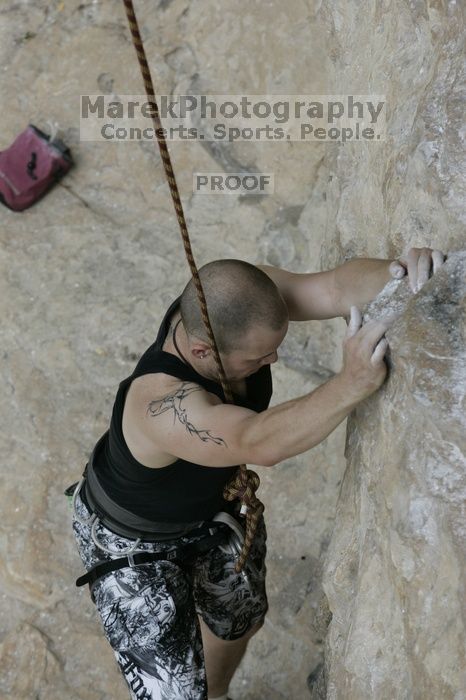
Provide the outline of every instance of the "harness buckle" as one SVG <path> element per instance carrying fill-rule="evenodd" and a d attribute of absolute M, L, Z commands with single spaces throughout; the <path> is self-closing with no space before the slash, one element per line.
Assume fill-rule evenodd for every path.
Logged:
<path fill-rule="evenodd" d="M 230 536 L 226 546 L 227 550 L 229 549 L 236 561 L 239 559 L 244 542 L 245 536 L 244 529 L 236 519 L 228 513 L 224 512 L 219 512 L 214 516 L 213 521 L 224 523 L 231 528 Z M 251 560 L 249 559 L 244 566 L 249 568 L 250 572 L 257 576 L 259 575 L 257 568 Z M 245 581 L 248 582 L 248 577 L 244 567 L 241 572 Z"/>

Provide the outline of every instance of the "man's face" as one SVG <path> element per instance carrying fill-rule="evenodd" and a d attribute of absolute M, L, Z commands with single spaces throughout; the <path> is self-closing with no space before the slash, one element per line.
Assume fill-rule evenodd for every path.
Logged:
<path fill-rule="evenodd" d="M 288 321 L 284 326 L 278 331 L 262 326 L 249 330 L 243 337 L 240 349 L 235 350 L 227 355 L 221 355 L 222 362 L 227 378 L 233 381 L 237 381 L 246 377 L 258 371 L 262 365 L 277 362 L 277 349 L 281 344 L 285 337 L 288 329 Z"/>

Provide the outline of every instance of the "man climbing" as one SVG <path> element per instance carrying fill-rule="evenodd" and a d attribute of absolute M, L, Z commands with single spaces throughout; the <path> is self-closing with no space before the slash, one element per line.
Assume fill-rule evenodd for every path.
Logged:
<path fill-rule="evenodd" d="M 200 313 L 196 291 L 192 279 L 166 312 L 155 341 L 141 357 L 132 375 L 120 383 L 108 431 L 98 441 L 87 465 L 86 478 L 74 490 L 74 533 L 87 574 L 82 579 L 88 583 L 105 631 L 134 700 L 226 700 L 229 684 L 251 637 L 261 627 L 268 607 L 265 589 L 265 523 L 262 517 L 243 573 L 234 570 L 242 523 L 237 502 L 225 502 L 222 492 L 242 462 L 268 467 L 308 450 L 326 438 L 359 403 L 379 388 L 385 379 L 386 323 L 370 322 L 361 327 L 360 307 L 375 297 L 390 279 L 408 275 L 412 290 L 416 292 L 445 259 L 441 252 L 425 248 L 410 250 L 406 260 L 353 259 L 335 269 L 321 273 L 297 274 L 269 266 L 256 266 L 240 260 L 219 260 L 204 265 L 199 272 L 219 353 L 236 402 L 227 404 Z M 270 369 L 291 322 L 340 317 L 348 319 L 341 370 L 312 392 L 269 408 L 272 386 Z"/>

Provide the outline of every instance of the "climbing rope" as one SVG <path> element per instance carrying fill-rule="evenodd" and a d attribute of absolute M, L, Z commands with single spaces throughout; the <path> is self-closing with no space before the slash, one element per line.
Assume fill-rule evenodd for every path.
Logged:
<path fill-rule="evenodd" d="M 123 0 L 130 30 L 138 59 L 148 100 L 149 112 L 153 121 L 158 145 L 180 229 L 186 256 L 196 288 L 202 317 L 214 355 L 215 360 L 221 383 L 227 403 L 234 403 L 232 392 L 225 374 L 211 326 L 205 297 L 192 251 L 183 209 L 160 117 L 151 75 L 133 6 L 132 0 Z M 255 494 L 260 482 L 258 475 L 243 464 L 239 468 L 235 476 L 225 487 L 223 495 L 226 500 L 231 501 L 237 498 L 241 501 L 241 514 L 246 516 L 245 538 L 242 550 L 235 567 L 238 573 L 242 570 L 253 541 L 259 519 L 263 511 L 264 507 Z"/>

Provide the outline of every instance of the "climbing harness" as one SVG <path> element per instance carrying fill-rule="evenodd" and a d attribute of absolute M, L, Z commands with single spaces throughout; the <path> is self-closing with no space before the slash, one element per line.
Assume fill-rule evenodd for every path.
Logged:
<path fill-rule="evenodd" d="M 215 531 L 212 527 L 209 536 L 196 542 L 177 545 L 175 549 L 167 552 L 148 552 L 144 551 L 138 552 L 132 551 L 126 551 L 126 556 L 121 557 L 97 564 L 76 580 L 76 586 L 79 587 L 89 583 L 91 594 L 94 583 L 100 578 L 108 573 L 127 567 L 133 567 L 157 561 L 168 561 L 176 564 L 182 568 L 188 567 L 199 556 L 221 543 L 225 543 L 226 533 L 223 529 Z"/>
<path fill-rule="evenodd" d="M 192 251 L 183 209 L 160 117 L 150 71 L 133 6 L 132 0 L 122 0 L 125 7 L 128 22 L 139 63 L 148 100 L 149 112 L 153 121 L 159 149 L 180 229 L 186 256 L 197 292 L 202 317 L 210 342 L 221 383 L 227 403 L 234 403 L 233 395 L 224 371 L 209 319 L 206 301 Z M 246 517 L 246 530 L 243 544 L 235 568 L 238 573 L 242 570 L 251 547 L 259 520 L 265 508 L 256 495 L 260 480 L 257 474 L 242 464 L 231 482 L 226 485 L 223 495 L 228 502 L 238 498 L 241 502 L 240 514 Z"/>
<path fill-rule="evenodd" d="M 191 537 L 201 536 L 199 540 L 188 543 L 178 543 L 175 548 L 164 552 L 136 551 L 142 540 L 160 541 L 178 539 L 180 535 L 163 532 L 154 537 L 155 533 L 143 533 L 139 531 L 132 535 L 137 537 L 128 549 L 111 549 L 97 538 L 96 529 L 99 525 L 105 525 L 106 517 L 93 510 L 88 518 L 84 518 L 77 513 L 76 500 L 85 479 L 80 481 L 67 489 L 67 496 L 74 489 L 72 500 L 75 521 L 91 527 L 91 538 L 96 546 L 107 554 L 124 556 L 98 563 L 75 581 L 77 587 L 89 584 L 90 594 L 93 595 L 93 588 L 97 580 L 108 573 L 127 567 L 133 567 L 157 561 L 169 561 L 186 570 L 201 555 L 218 546 L 235 559 L 235 570 L 244 542 L 244 534 L 240 525 L 231 515 L 225 512 L 218 512 L 211 521 L 204 521 L 184 532 Z M 260 575 L 254 563 L 249 559 L 239 572 L 250 589 L 250 582 L 246 568 L 256 577 Z M 167 523 L 159 523 L 161 527 L 166 527 Z M 118 529 L 122 530 L 119 523 Z"/>
<path fill-rule="evenodd" d="M 77 587 L 89 583 L 91 594 L 94 583 L 103 575 L 127 566 L 131 567 L 162 560 L 171 561 L 183 568 L 190 565 L 196 557 L 218 545 L 235 559 L 235 570 L 244 542 L 244 532 L 239 522 L 227 512 L 218 512 L 211 521 L 201 521 L 186 523 L 160 523 L 145 519 L 123 508 L 107 495 L 95 474 L 98 455 L 105 443 L 108 430 L 97 442 L 90 456 L 81 479 L 66 489 L 65 495 L 70 496 L 74 519 L 82 525 L 90 527 L 91 538 L 97 548 L 107 554 L 114 556 L 119 555 L 117 559 L 98 563 L 76 581 Z M 161 542 L 179 540 L 182 536 L 201 537 L 197 542 L 177 544 L 174 550 L 156 553 L 136 550 L 142 541 Z M 123 537 L 135 541 L 126 549 L 111 549 L 98 535 L 98 529 L 102 526 Z M 78 495 L 90 511 L 90 515 L 85 517 L 79 514 L 76 506 Z M 251 572 L 258 576 L 257 568 L 249 561 L 245 564 Z M 249 583 L 245 568 L 240 571 L 245 581 Z"/>

